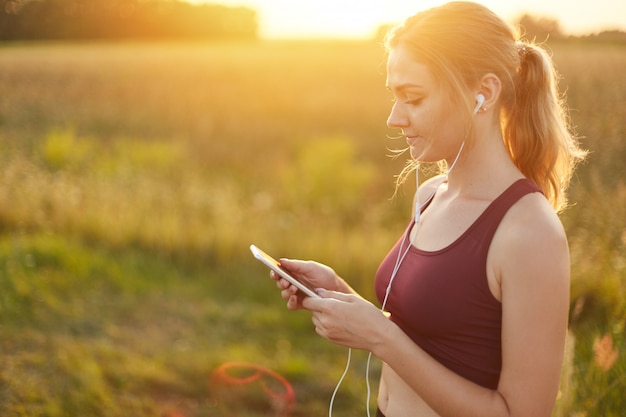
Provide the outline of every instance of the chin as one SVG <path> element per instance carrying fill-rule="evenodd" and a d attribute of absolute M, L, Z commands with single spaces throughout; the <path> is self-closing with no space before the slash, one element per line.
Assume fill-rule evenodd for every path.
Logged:
<path fill-rule="evenodd" d="M 424 154 L 424 149 L 418 149 L 414 146 L 410 146 L 409 149 L 410 154 L 412 159 L 419 161 L 423 161 L 422 160 L 425 155 Z"/>
<path fill-rule="evenodd" d="M 417 149 L 413 147 L 410 147 L 410 154 L 412 159 L 417 161 L 421 163 L 426 163 L 437 162 L 438 160 L 432 158 L 432 155 L 430 155 L 423 149 Z"/>

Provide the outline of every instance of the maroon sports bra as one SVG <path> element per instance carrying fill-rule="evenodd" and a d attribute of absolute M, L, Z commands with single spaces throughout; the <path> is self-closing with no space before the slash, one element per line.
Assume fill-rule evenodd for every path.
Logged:
<path fill-rule="evenodd" d="M 391 313 L 391 319 L 418 345 L 443 365 L 460 375 L 480 385 L 493 389 L 497 388 L 502 364 L 501 353 L 501 334 L 502 312 L 501 303 L 493 297 L 488 286 L 486 267 L 487 256 L 491 242 L 497 228 L 507 211 L 524 195 L 542 191 L 529 179 L 522 179 L 515 182 L 491 203 L 466 231 L 450 245 L 438 251 L 424 251 L 411 246 L 394 279 L 385 309 Z M 382 303 L 400 250 L 404 251 L 409 243 L 403 235 L 380 265 L 376 274 L 375 287 L 378 299 Z M 405 233 L 409 234 L 414 224 L 412 220 Z"/>

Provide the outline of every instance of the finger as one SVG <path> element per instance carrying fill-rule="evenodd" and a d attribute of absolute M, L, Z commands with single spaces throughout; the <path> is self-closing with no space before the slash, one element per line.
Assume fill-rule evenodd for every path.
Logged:
<path fill-rule="evenodd" d="M 285 258 L 281 258 L 279 261 L 280 265 L 285 269 L 293 273 L 304 274 L 312 270 L 312 266 L 310 261 L 293 260 Z"/>
<path fill-rule="evenodd" d="M 315 332 L 320 336 L 327 339 L 327 337 L 325 333 L 321 328 L 317 327 L 315 327 Z"/>
<path fill-rule="evenodd" d="M 316 293 L 322 298 L 332 298 L 340 301 L 349 302 L 353 300 L 354 299 L 354 295 L 352 294 L 348 294 L 340 292 L 333 291 L 327 290 L 323 288 L 318 288 L 317 290 L 316 288 Z"/>
<path fill-rule="evenodd" d="M 317 334 L 325 338 L 327 338 L 325 327 L 322 321 L 318 315 L 320 313 L 313 313 L 312 316 L 312 323 L 314 327 Z"/>
<path fill-rule="evenodd" d="M 300 300 L 298 296 L 296 295 L 291 295 L 287 300 L 287 308 L 290 310 L 297 310 L 302 308 Z"/>
<path fill-rule="evenodd" d="M 280 290 L 282 291 L 280 292 L 287 290 L 289 287 L 289 285 L 285 285 L 283 282 L 279 281 L 276 282 L 276 287 Z"/>
<path fill-rule="evenodd" d="M 313 312 L 311 318 L 312 324 L 317 328 L 321 327 L 321 323 L 318 317 L 318 313 Z"/>
<path fill-rule="evenodd" d="M 290 282 L 286 280 L 281 278 L 282 279 L 278 279 L 276 282 L 277 287 L 281 289 L 287 289 L 291 284 Z"/>
<path fill-rule="evenodd" d="M 328 303 L 322 299 L 307 296 L 303 298 L 302 303 L 303 308 L 304 308 L 312 312 L 321 312 L 326 304 Z"/>

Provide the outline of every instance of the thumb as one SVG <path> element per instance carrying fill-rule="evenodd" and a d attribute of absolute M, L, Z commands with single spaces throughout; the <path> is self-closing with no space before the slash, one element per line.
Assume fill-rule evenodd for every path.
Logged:
<path fill-rule="evenodd" d="M 305 274 L 311 270 L 310 262 L 298 260 L 294 260 L 285 258 L 280 258 L 279 263 L 283 268 L 289 271 L 296 273 Z"/>
<path fill-rule="evenodd" d="M 328 290 L 323 288 L 319 288 L 314 291 L 322 298 L 330 298 L 335 299 L 339 301 L 348 302 L 352 300 L 354 296 L 353 294 L 348 294 L 340 292 Z"/>
<path fill-rule="evenodd" d="M 303 261 L 295 259 L 280 258 L 278 261 L 281 267 L 294 274 L 294 275 L 305 276 L 305 277 L 314 275 L 319 268 L 319 264 L 317 262 L 309 261 Z"/>

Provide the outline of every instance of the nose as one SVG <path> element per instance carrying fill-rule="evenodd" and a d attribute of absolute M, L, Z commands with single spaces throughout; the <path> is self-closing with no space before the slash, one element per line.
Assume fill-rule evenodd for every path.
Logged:
<path fill-rule="evenodd" d="M 402 110 L 402 106 L 400 102 L 396 101 L 393 105 L 387 120 L 387 126 L 390 128 L 402 128 L 407 127 L 409 123 L 408 119 L 406 115 Z"/>

